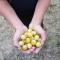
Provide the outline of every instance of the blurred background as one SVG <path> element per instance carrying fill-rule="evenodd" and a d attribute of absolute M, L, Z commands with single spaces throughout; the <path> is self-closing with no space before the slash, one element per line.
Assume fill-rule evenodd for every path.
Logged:
<path fill-rule="evenodd" d="M 46 35 L 47 39 L 45 44 L 41 50 L 38 54 L 34 55 L 33 54 L 31 55 L 22 54 L 21 52 L 16 49 L 18 48 L 14 48 L 13 45 L 13 39 L 12 41 L 13 37 L 15 30 L 14 30 L 12 26 L 11 28 L 11 25 L 7 22 L 6 21 L 4 18 L 5 17 L 0 16 L 0 60 L 60 60 L 60 0 L 51 0 L 51 4 L 46 13 L 44 17 L 44 28 L 46 32 Z"/>

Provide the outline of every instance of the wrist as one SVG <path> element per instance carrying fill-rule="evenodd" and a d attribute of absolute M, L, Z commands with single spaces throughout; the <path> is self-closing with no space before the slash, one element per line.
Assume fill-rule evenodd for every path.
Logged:
<path fill-rule="evenodd" d="M 33 28 L 37 26 L 42 26 L 40 27 L 44 28 L 43 23 L 43 22 L 40 24 L 36 24 L 30 23 L 29 28 Z"/>
<path fill-rule="evenodd" d="M 39 25 L 41 24 L 36 24 L 32 22 L 29 24 L 29 28 L 33 28 L 38 25 Z"/>
<path fill-rule="evenodd" d="M 36 28 L 36 30 L 38 26 L 38 28 L 41 27 L 41 28 L 43 27 L 39 24 L 35 25 L 31 24 L 30 23 L 29 28 L 33 29 Z"/>
<path fill-rule="evenodd" d="M 30 24 L 31 25 L 36 26 L 37 25 L 41 25 L 42 23 L 43 22 L 39 22 L 32 20 Z"/>
<path fill-rule="evenodd" d="M 40 19 L 34 19 L 36 20 L 32 19 L 31 24 L 36 25 L 41 25 L 43 21 L 43 18 L 42 20 Z"/>
<path fill-rule="evenodd" d="M 17 30 L 21 30 L 21 29 L 25 28 L 24 24 L 19 24 L 21 25 L 17 25 L 15 29 Z"/>

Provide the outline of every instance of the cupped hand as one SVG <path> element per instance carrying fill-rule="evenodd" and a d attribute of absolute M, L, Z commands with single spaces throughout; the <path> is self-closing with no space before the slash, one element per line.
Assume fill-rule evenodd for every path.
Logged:
<path fill-rule="evenodd" d="M 18 28 L 17 28 L 13 37 L 14 46 L 18 48 L 19 48 L 19 46 L 18 42 L 20 39 L 22 34 L 26 31 L 27 31 L 27 27 L 23 26 L 22 26 Z"/>
<path fill-rule="evenodd" d="M 16 31 L 13 37 L 13 42 L 15 47 L 19 49 L 22 53 L 29 54 L 32 52 L 30 51 L 34 49 L 34 47 L 32 47 L 32 49 L 25 51 L 21 51 L 19 44 L 19 40 L 21 39 L 21 35 L 29 29 L 25 26 L 21 26 L 20 28 L 16 29 Z"/>
<path fill-rule="evenodd" d="M 45 31 L 44 30 L 41 25 L 37 24 L 35 25 L 31 24 L 30 23 L 29 28 L 31 28 L 37 32 L 41 37 L 40 42 L 41 40 L 42 46 L 39 48 L 34 49 L 36 50 L 32 50 L 32 52 L 37 54 L 40 50 L 44 44 L 44 43 L 46 39 Z"/>

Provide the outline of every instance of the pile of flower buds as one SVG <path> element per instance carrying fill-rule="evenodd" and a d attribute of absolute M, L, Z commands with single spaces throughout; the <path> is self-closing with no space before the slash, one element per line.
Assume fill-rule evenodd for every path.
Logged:
<path fill-rule="evenodd" d="M 29 31 L 24 32 L 23 35 L 22 35 L 20 40 L 19 41 L 19 45 L 21 49 L 21 50 L 26 51 L 32 48 L 33 46 L 37 48 L 41 47 L 42 44 L 41 43 L 39 39 L 41 39 L 41 37 L 36 33 L 38 32 L 36 32 L 30 28 L 30 29 L 27 30 Z"/>

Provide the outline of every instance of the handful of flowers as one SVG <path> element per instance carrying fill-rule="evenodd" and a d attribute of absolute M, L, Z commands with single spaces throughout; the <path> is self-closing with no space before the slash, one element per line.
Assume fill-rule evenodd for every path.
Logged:
<path fill-rule="evenodd" d="M 36 33 L 38 32 L 36 32 L 30 28 L 31 29 L 27 29 L 29 30 L 24 33 L 23 34 L 21 37 L 21 39 L 19 41 L 19 45 L 21 49 L 21 50 L 25 51 L 32 48 L 33 46 L 37 48 L 41 47 L 42 45 L 39 39 L 42 38 Z"/>

